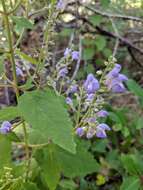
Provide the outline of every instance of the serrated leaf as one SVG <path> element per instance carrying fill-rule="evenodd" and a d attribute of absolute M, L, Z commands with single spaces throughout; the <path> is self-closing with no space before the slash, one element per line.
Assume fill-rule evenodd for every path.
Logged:
<path fill-rule="evenodd" d="M 0 110 L 0 119 L 1 121 L 14 119 L 14 118 L 18 116 L 18 111 L 17 107 L 14 107 L 10 106 L 12 107 L 7 107 Z"/>
<path fill-rule="evenodd" d="M 64 150 L 56 145 L 49 144 L 45 149 L 41 150 L 37 150 L 36 154 L 35 155 L 37 161 L 42 170 L 42 174 L 44 172 L 47 177 L 47 183 L 50 188 L 50 190 L 54 190 L 56 187 L 59 180 L 59 174 L 62 174 L 67 177 L 74 177 L 85 176 L 90 173 L 99 171 L 99 165 L 95 159 L 93 157 L 86 149 L 86 147 L 84 147 L 80 144 L 78 144 L 77 150 L 76 154 L 72 154 Z M 51 154 L 50 156 L 49 151 L 52 151 L 52 157 L 50 158 Z"/>
<path fill-rule="evenodd" d="M 24 95 L 20 97 L 19 102 L 19 110 L 21 114 L 30 125 L 32 125 L 32 133 L 28 135 L 32 136 L 29 140 L 33 143 L 46 143 L 50 140 L 51 140 L 56 144 L 68 151 L 74 153 L 76 152 L 75 147 L 75 145 L 72 132 L 72 124 L 71 120 L 70 120 L 66 109 L 63 105 L 62 100 L 64 100 L 60 97 L 55 95 L 53 91 L 49 90 L 43 91 L 36 90 L 38 91 L 28 92 L 24 94 Z M 32 138 L 33 135 L 34 138 Z M 29 107 L 30 104 L 30 109 Z"/>
<path fill-rule="evenodd" d="M 123 182 L 120 188 L 120 190 L 139 190 L 140 188 L 140 180 L 138 176 L 131 176 L 133 177 L 128 177 L 124 178 Z"/>
<path fill-rule="evenodd" d="M 47 151 L 43 152 L 47 155 L 44 155 L 45 160 L 43 160 L 43 164 L 41 164 L 42 174 L 42 176 L 45 182 L 48 186 L 50 190 L 55 190 L 57 186 L 60 179 L 60 166 L 58 162 L 57 161 L 56 155 L 55 154 L 54 147 L 51 145 L 49 145 Z"/>
<path fill-rule="evenodd" d="M 62 171 L 63 172 L 65 176 L 69 177 L 84 176 L 93 172 L 97 172 L 99 169 L 99 164 L 97 162 L 89 152 L 83 147 L 79 145 L 77 147 L 77 153 L 73 155 L 73 154 L 67 152 L 62 149 L 57 147 L 57 152 L 56 150 L 57 157 L 60 163 Z"/>

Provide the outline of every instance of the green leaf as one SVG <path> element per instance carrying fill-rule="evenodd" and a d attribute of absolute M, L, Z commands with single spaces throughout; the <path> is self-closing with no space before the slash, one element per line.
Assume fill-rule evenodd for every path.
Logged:
<path fill-rule="evenodd" d="M 103 53 L 103 55 L 107 58 L 108 58 L 112 55 L 112 51 L 109 49 L 108 48 L 104 48 Z"/>
<path fill-rule="evenodd" d="M 136 124 L 136 129 L 138 129 L 138 130 L 143 128 L 143 117 L 139 117 Z"/>
<path fill-rule="evenodd" d="M 56 154 L 55 156 L 54 146 L 50 145 L 48 146 L 48 150 L 43 153 L 45 153 L 44 158 L 45 158 L 47 159 L 42 161 L 44 162 L 41 164 L 42 172 L 42 176 L 45 182 L 48 186 L 50 190 L 55 190 L 57 186 L 60 179 L 60 167 L 58 162 L 57 161 Z"/>
<path fill-rule="evenodd" d="M 140 188 L 140 181 L 139 177 L 135 176 L 131 176 L 133 177 L 128 177 L 124 178 L 123 182 L 120 188 L 120 190 L 139 190 Z"/>
<path fill-rule="evenodd" d="M 80 144 L 78 144 L 76 154 L 72 154 L 62 149 L 56 145 L 49 144 L 46 148 L 37 151 L 35 155 L 36 159 L 40 166 L 42 171 L 42 178 L 44 173 L 44 183 L 46 181 L 50 190 L 54 190 L 56 187 L 59 180 L 60 174 L 62 174 L 67 177 L 73 177 L 84 176 L 93 172 L 95 172 L 99 171 L 99 165 L 92 155 L 87 151 L 85 147 Z"/>
<path fill-rule="evenodd" d="M 75 184 L 73 180 L 67 179 L 63 179 L 60 183 L 59 185 L 66 190 L 73 190 L 77 189 L 77 185 Z"/>
<path fill-rule="evenodd" d="M 73 32 L 73 29 L 64 28 L 60 33 L 61 36 L 64 37 L 70 36 Z"/>
<path fill-rule="evenodd" d="M 85 48 L 83 51 L 83 58 L 84 60 L 88 60 L 92 59 L 93 55 L 94 57 L 95 50 L 92 48 Z"/>
<path fill-rule="evenodd" d="M 92 23 L 93 24 L 96 26 L 100 24 L 102 20 L 102 16 L 98 15 L 93 15 L 89 17 L 89 19 Z"/>
<path fill-rule="evenodd" d="M 2 169 L 5 165 L 5 167 L 10 165 L 11 161 L 11 142 L 5 137 L 7 136 L 1 135 L 0 136 L 0 169 Z"/>
<path fill-rule="evenodd" d="M 102 4 L 103 8 L 108 8 L 109 4 L 110 4 L 110 0 L 100 0 L 101 2 L 101 6 Z"/>
<path fill-rule="evenodd" d="M 0 110 L 0 119 L 1 121 L 14 119 L 14 118 L 18 116 L 18 111 L 17 107 L 14 107 L 10 106 L 12 107 L 7 107 Z"/>
<path fill-rule="evenodd" d="M 27 182 L 25 183 L 24 183 L 22 188 L 19 190 L 38 190 L 40 189 L 36 186 L 37 185 L 31 182 Z"/>
<path fill-rule="evenodd" d="M 139 157 L 133 154 L 127 154 L 129 155 L 122 154 L 121 156 L 121 160 L 123 165 L 127 172 L 127 173 L 132 174 L 138 175 L 139 172 L 140 174 L 141 169 L 142 169 L 139 158 L 137 158 Z"/>
<path fill-rule="evenodd" d="M 14 23 L 16 24 L 15 27 L 16 32 L 19 34 L 21 33 L 23 29 L 33 29 L 33 23 L 29 20 L 27 18 L 15 16 L 13 16 L 11 17 Z"/>
<path fill-rule="evenodd" d="M 30 125 L 32 125 L 32 131 L 29 135 L 32 137 L 29 140 L 33 143 L 46 143 L 50 140 L 64 149 L 75 154 L 76 150 L 72 132 L 72 123 L 68 115 L 67 111 L 63 105 L 63 98 L 55 95 L 53 91 L 49 90 L 44 91 L 40 91 L 36 90 L 38 91 L 28 92 L 24 94 L 24 95 L 19 98 L 19 110 L 21 114 Z"/>
<path fill-rule="evenodd" d="M 97 48 L 99 51 L 103 50 L 106 45 L 106 39 L 105 38 L 101 36 L 97 36 L 96 40 L 95 38 L 95 43 Z"/>
<path fill-rule="evenodd" d="M 143 88 L 140 87 L 134 80 L 130 79 L 131 80 L 128 80 L 126 84 L 127 84 L 129 90 L 137 96 L 142 97 L 143 97 Z"/>
<path fill-rule="evenodd" d="M 99 169 L 99 164 L 97 162 L 89 152 L 84 147 L 79 144 L 77 147 L 77 153 L 73 155 L 74 154 L 69 153 L 62 149 L 57 147 L 57 152 L 56 150 L 57 157 L 61 166 L 63 174 L 68 177 L 84 176 L 93 172 L 97 172 Z"/>
<path fill-rule="evenodd" d="M 38 64 L 38 61 L 37 60 L 22 52 L 18 50 L 15 51 L 17 55 L 26 61 L 28 61 L 30 63 L 34 64 Z"/>

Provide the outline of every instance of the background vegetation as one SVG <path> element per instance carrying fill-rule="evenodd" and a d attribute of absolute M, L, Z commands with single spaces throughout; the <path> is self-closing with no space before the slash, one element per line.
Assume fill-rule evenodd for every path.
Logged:
<path fill-rule="evenodd" d="M 64 0 L 64 6 L 59 12 L 52 7 L 52 2 L 57 3 L 49 0 L 5 0 L 6 10 L 9 14 L 10 30 L 13 39 L 13 49 L 9 48 L 9 40 L 7 40 L 6 16 L 3 12 L 2 4 L 1 0 L 0 5 L 0 71 L 1 75 L 0 92 L 0 121 L 9 120 L 14 124 L 22 125 L 17 117 L 17 113 L 13 106 L 17 104 L 15 92 L 16 87 L 10 82 L 14 77 L 12 70 L 10 57 L 13 50 L 16 66 L 22 70 L 22 74 L 17 77 L 17 82 L 20 87 L 20 96 L 23 92 L 23 89 L 34 90 L 37 85 L 44 85 L 46 80 L 49 75 L 49 65 L 55 66 L 63 55 L 66 48 L 70 46 L 77 50 L 81 50 L 81 54 L 80 61 L 71 65 L 70 71 L 69 75 L 78 81 L 83 81 L 87 75 L 104 69 L 104 63 L 112 56 L 116 58 L 118 63 L 122 65 L 123 69 L 123 73 L 127 75 L 129 79 L 126 85 L 128 92 L 116 95 L 110 94 L 105 98 L 107 102 L 106 107 L 110 114 L 106 121 L 111 126 L 112 130 L 106 139 L 95 139 L 89 140 L 77 138 L 78 144 L 78 151 L 76 157 L 70 153 L 62 153 L 73 147 L 65 144 L 62 148 L 49 146 L 42 150 L 29 148 L 32 156 L 29 172 L 30 180 L 23 182 L 19 176 L 23 176 L 25 169 L 26 154 L 25 149 L 22 144 L 17 145 L 19 138 L 23 138 L 21 126 L 5 138 L 1 134 L 0 139 L 0 190 L 46 190 L 50 187 L 50 190 L 77 190 L 143 190 L 143 184 L 143 96 L 143 10 L 143 0 L 74 0 L 68 1 Z M 31 109 L 32 114 L 37 102 L 32 102 L 28 94 L 25 99 L 21 99 L 21 109 L 29 120 L 27 109 Z M 55 108 L 50 105 L 53 110 L 52 115 L 58 106 L 62 114 L 63 109 L 55 98 Z M 32 143 L 38 140 L 38 136 L 45 132 L 39 129 L 36 137 L 32 139 Z M 57 174 L 58 167 L 58 160 L 62 166 L 62 174 Z M 40 124 L 34 123 L 34 117 L 39 116 L 31 114 L 30 122 L 34 125 Z M 51 103 L 53 94 L 49 94 L 48 97 Z M 44 107 L 44 112 L 48 113 L 48 109 Z M 44 101 L 45 96 L 40 95 Z M 66 114 L 60 116 L 67 118 Z M 37 67 L 37 59 L 40 63 Z M 52 160 L 48 157 L 52 154 Z M 42 50 L 46 46 L 46 51 Z M 46 60 L 43 59 L 46 54 Z M 43 104 L 42 100 L 39 104 Z M 39 125 L 43 125 L 44 121 Z M 12 149 L 10 145 L 12 141 Z"/>

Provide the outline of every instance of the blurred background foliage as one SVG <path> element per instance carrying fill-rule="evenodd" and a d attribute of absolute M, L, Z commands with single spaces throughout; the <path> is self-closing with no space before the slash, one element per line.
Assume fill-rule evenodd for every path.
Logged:
<path fill-rule="evenodd" d="M 106 105 L 108 110 L 110 111 L 110 115 L 107 121 L 112 128 L 111 134 L 107 139 L 88 141 L 83 141 L 84 147 L 91 152 L 96 160 L 100 163 L 100 167 L 99 171 L 80 178 L 69 178 L 61 180 L 58 190 L 109 190 L 142 190 L 143 184 L 143 95 L 143 10 L 143 0 L 83 0 L 77 1 L 73 0 L 69 1 L 65 0 L 66 6 L 64 10 L 60 12 L 50 36 L 51 43 L 49 49 L 52 52 L 46 64 L 50 62 L 55 64 L 63 54 L 65 48 L 74 44 L 74 48 L 78 50 L 80 40 L 82 45 L 82 57 L 79 71 L 75 79 L 83 80 L 88 73 L 95 73 L 104 67 L 104 62 L 112 55 L 116 57 L 118 63 L 122 65 L 124 73 L 126 73 L 130 79 L 127 85 L 129 91 L 123 95 L 112 96 L 112 94 L 106 99 L 111 103 Z M 18 40 L 23 31 L 22 39 L 17 47 L 26 54 L 36 57 L 40 47 L 43 37 L 43 28 L 48 22 L 48 16 L 46 7 L 50 4 L 48 0 L 29 0 L 29 15 L 25 17 L 25 8 L 28 1 L 23 0 L 21 5 L 15 13 L 11 16 L 12 26 L 12 31 L 14 35 L 14 41 Z M 5 32 L 0 26 L 0 51 L 7 47 Z M 5 96 L 5 89 L 1 88 L 0 97 L 0 103 L 1 107 L 7 104 Z M 21 62 L 34 61 L 20 53 L 16 53 L 23 58 L 19 63 L 21 67 Z M 18 1 L 16 0 L 6 1 L 9 5 L 9 11 Z M 14 99 L 9 88 L 8 92 L 10 100 L 8 104 L 14 104 Z M 10 75 L 9 63 L 6 63 L 6 68 L 9 75 Z M 1 52 L 0 61 L 3 62 L 3 55 Z M 27 76 L 23 79 L 19 79 L 19 82 L 23 82 Z M 1 18 L 0 23 L 3 26 L 3 21 Z M 75 68 L 74 64 L 71 72 Z M 5 68 L 0 68 L 1 71 Z M 34 179 L 37 180 L 37 175 Z M 46 188 L 43 185 L 43 190 Z"/>

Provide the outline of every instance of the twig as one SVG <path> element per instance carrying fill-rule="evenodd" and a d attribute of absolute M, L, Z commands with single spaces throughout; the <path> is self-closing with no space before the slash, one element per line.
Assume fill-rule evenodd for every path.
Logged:
<path fill-rule="evenodd" d="M 119 44 L 119 40 L 117 37 L 115 44 L 113 52 L 113 57 L 115 57 L 116 56 Z M 112 25 L 112 26 L 114 30 L 116 35 L 119 36 L 119 33 L 117 28 L 112 18 L 110 18 Z"/>
<path fill-rule="evenodd" d="M 143 54 L 143 50 L 134 45 L 134 44 L 127 39 L 121 36 L 114 33 L 108 31 L 104 29 L 99 26 L 96 26 L 86 18 L 82 16 L 78 16 L 77 18 L 77 16 L 74 12 L 70 10 L 67 10 L 64 12 L 69 13 L 75 17 L 76 18 L 72 20 L 74 23 L 75 19 L 83 20 L 82 21 L 87 24 L 95 30 L 87 31 L 85 32 L 87 32 L 95 34 L 98 32 L 98 34 L 110 37 L 116 39 L 118 39 L 121 43 L 122 41 L 122 44 L 135 50 L 142 54 Z"/>
<path fill-rule="evenodd" d="M 99 15 L 110 18 L 114 18 L 126 20 L 130 20 L 138 22 L 142 22 L 143 24 L 143 19 L 137 17 L 124 15 L 116 14 L 112 14 L 101 11 L 92 7 L 90 7 L 86 5 L 84 5 L 80 3 L 80 5 L 84 6 L 85 8 Z"/>

